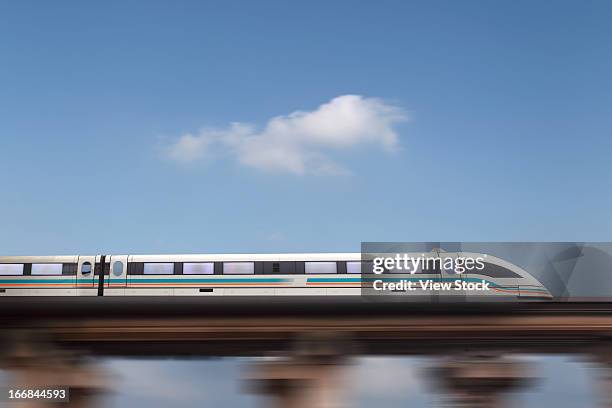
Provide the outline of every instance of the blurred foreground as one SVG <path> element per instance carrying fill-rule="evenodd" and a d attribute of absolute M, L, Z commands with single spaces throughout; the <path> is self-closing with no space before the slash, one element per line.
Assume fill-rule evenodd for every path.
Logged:
<path fill-rule="evenodd" d="M 74 353 L 64 353 L 41 346 L 39 350 L 17 348 L 0 373 L 1 385 L 17 388 L 62 385 L 70 386 L 70 403 L 54 403 L 35 401 L 4 403 L 9 407 L 168 407 L 177 408 L 199 406 L 222 407 L 274 407 L 311 408 L 391 406 L 432 407 L 585 407 L 608 406 L 610 370 L 586 355 L 516 355 L 491 352 L 467 353 L 462 355 L 394 357 L 329 354 L 331 349 L 320 343 L 316 348 L 298 348 L 293 356 L 212 358 L 208 359 L 151 359 L 85 358 Z"/>
<path fill-rule="evenodd" d="M 541 303 L 492 305 L 422 305 L 315 303 L 299 307 L 281 303 L 249 304 L 161 302 L 150 299 L 127 300 L 97 299 L 87 302 L 24 303 L 20 307 L 0 309 L 0 388 L 2 405 L 22 408 L 57 407 L 235 407 L 322 408 L 388 406 L 435 407 L 590 407 L 612 407 L 612 346 L 609 335 L 612 331 L 612 304 Z M 7 401 L 8 390 L 33 390 L 69 386 L 70 403 L 39 399 Z"/>
<path fill-rule="evenodd" d="M 551 405 L 558 407 L 612 407 L 612 342 L 612 304 L 604 303 L 436 304 L 422 304 L 313 302 L 306 304 L 263 302 L 257 299 L 237 303 L 178 300 L 104 298 L 26 302 L 0 308 L 0 366 L 3 386 L 17 391 L 69 387 L 70 403 L 35 399 L 7 401 L 7 388 L 0 390 L 4 405 L 22 408 L 51 407 L 144 407 L 241 406 L 291 408 L 320 408 L 388 406 L 435 407 L 515 407 Z"/>

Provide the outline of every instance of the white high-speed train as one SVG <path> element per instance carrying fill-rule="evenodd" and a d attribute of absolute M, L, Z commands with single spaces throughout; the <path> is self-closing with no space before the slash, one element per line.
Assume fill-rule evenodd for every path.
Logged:
<path fill-rule="evenodd" d="M 362 274 L 361 253 L 318 253 L 314 254 L 243 254 L 177 255 L 108 255 L 86 256 L 18 256 L 0 257 L 0 296 L 229 296 L 359 296 L 362 292 L 362 286 L 370 274 Z M 551 299 L 551 294 L 538 280 L 519 267 L 488 254 L 482 270 L 474 270 L 460 274 L 447 270 L 421 270 L 412 275 L 408 274 L 383 273 L 376 278 L 391 281 L 400 279 L 416 281 L 426 279 L 440 282 L 461 280 L 465 282 L 488 282 L 489 291 L 475 293 L 467 292 L 451 294 L 468 297 L 498 296 L 514 298 Z M 424 291 L 413 295 L 432 296 L 445 295 L 440 291 Z M 446 256 L 459 255 L 445 252 Z M 468 254 L 474 256 L 483 254 Z"/>

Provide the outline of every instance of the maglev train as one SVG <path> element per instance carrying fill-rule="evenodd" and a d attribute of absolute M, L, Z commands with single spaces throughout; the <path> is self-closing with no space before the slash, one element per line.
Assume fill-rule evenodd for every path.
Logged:
<path fill-rule="evenodd" d="M 0 257 L 0 296 L 333 296 L 358 296 L 362 294 L 362 286 L 368 274 L 362 274 L 361 253 L 314 253 L 310 254 L 242 254 L 170 255 L 108 255 L 86 256 L 16 256 Z M 445 256 L 485 256 L 484 268 L 459 274 L 452 270 L 437 269 L 419 270 L 412 274 L 393 274 L 388 271 L 376 277 L 389 282 L 400 280 L 411 281 L 429 280 L 435 282 L 487 282 L 488 290 L 479 292 L 461 291 L 448 291 L 452 295 L 468 298 L 498 296 L 517 299 L 551 299 L 551 294 L 540 282 L 520 267 L 490 255 L 459 253 L 444 253 Z M 436 297 L 446 295 L 446 291 L 430 290 L 415 291 L 414 295 Z"/>

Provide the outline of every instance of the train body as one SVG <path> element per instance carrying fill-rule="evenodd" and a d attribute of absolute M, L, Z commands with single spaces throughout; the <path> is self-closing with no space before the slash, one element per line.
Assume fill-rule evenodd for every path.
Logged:
<path fill-rule="evenodd" d="M 0 296 L 236 296 L 286 296 L 360 296 L 367 274 L 362 273 L 363 264 L 360 253 L 319 253 L 315 254 L 254 254 L 124 255 L 68 256 L 24 256 L 0 257 Z M 519 267 L 496 257 L 487 255 L 483 270 L 474 270 L 459 274 L 451 270 L 420 270 L 413 274 L 384 273 L 378 276 L 384 281 L 411 281 L 454 282 L 459 281 L 469 283 L 487 282 L 489 289 L 481 292 L 453 291 L 449 295 L 475 299 L 497 297 L 516 299 L 551 299 L 550 293 L 538 280 Z M 405 296 L 428 299 L 445 296 L 448 292 L 437 290 L 420 290 Z M 475 256 L 483 254 L 445 253 L 446 256 Z"/>

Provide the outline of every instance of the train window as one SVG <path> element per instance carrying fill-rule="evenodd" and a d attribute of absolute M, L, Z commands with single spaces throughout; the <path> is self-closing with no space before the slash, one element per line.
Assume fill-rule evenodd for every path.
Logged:
<path fill-rule="evenodd" d="M 62 264 L 62 275 L 76 275 L 77 269 L 77 263 L 66 263 Z"/>
<path fill-rule="evenodd" d="M 337 267 L 336 262 L 305 262 L 305 274 L 337 274 Z"/>
<path fill-rule="evenodd" d="M 214 274 L 214 262 L 203 262 L 201 263 L 183 263 L 183 274 Z"/>
<path fill-rule="evenodd" d="M 225 262 L 223 265 L 223 274 L 254 274 L 254 262 Z"/>
<path fill-rule="evenodd" d="M 290 261 L 279 261 L 277 262 L 263 262 L 262 274 L 295 274 L 296 270 L 296 262 Z"/>
<path fill-rule="evenodd" d="M 31 275 L 62 275 L 63 265 L 60 263 L 56 264 L 46 263 L 40 264 L 32 263 Z"/>
<path fill-rule="evenodd" d="M 143 273 L 146 275 L 148 274 L 153 275 L 172 275 L 174 272 L 174 263 L 144 263 Z"/>
<path fill-rule="evenodd" d="M 84 262 L 81 266 L 81 271 L 83 275 L 90 275 L 92 272 L 92 266 L 90 262 Z"/>
<path fill-rule="evenodd" d="M 484 262 L 484 269 L 482 270 L 472 269 L 469 273 L 477 274 L 491 277 L 502 278 L 520 278 L 520 275 L 506 268 L 496 264 Z"/>
<path fill-rule="evenodd" d="M 114 276 L 121 276 L 123 272 L 123 263 L 120 261 L 115 261 L 113 264 L 112 271 Z"/>
<path fill-rule="evenodd" d="M 347 261 L 346 263 L 347 273 L 350 274 L 360 274 L 361 272 L 361 262 L 359 261 Z"/>
<path fill-rule="evenodd" d="M 145 272 L 143 272 L 144 267 L 142 262 L 129 262 L 128 265 L 128 274 L 131 275 L 141 275 Z"/>
<path fill-rule="evenodd" d="M 0 275 L 23 275 L 24 269 L 24 265 L 22 264 L 0 264 Z"/>
<path fill-rule="evenodd" d="M 179 262 L 175 262 L 174 265 L 174 273 L 175 275 L 179 275 L 183 274 L 183 263 Z"/>

